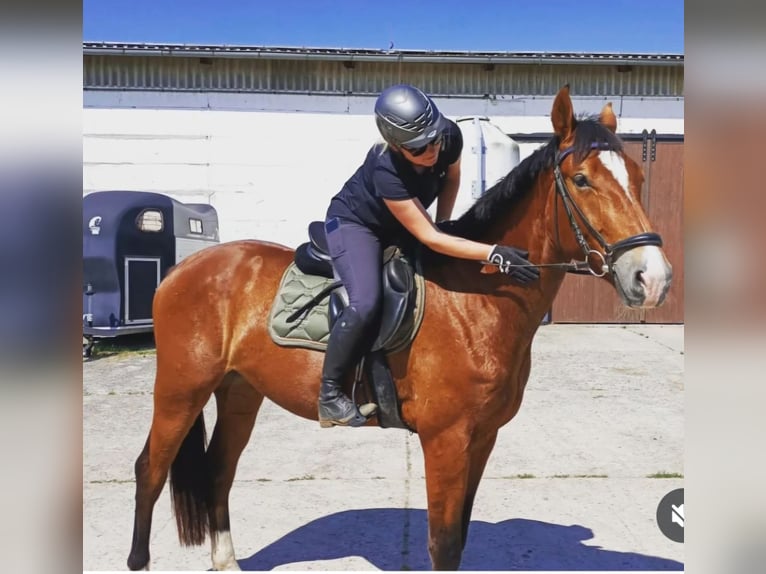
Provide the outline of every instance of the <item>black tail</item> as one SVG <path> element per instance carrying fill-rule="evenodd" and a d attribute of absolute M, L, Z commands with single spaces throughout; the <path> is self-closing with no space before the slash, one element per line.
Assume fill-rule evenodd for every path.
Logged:
<path fill-rule="evenodd" d="M 170 471 L 170 487 L 180 543 L 185 546 L 200 545 L 204 543 L 209 530 L 209 522 L 208 511 L 211 489 L 210 475 L 205 455 L 206 441 L 206 432 L 203 414 L 200 413 L 180 447 Z"/>

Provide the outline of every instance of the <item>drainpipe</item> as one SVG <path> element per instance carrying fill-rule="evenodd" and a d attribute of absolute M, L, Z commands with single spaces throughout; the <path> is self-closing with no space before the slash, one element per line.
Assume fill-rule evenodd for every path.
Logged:
<path fill-rule="evenodd" d="M 472 198 L 477 199 L 485 193 L 486 189 L 486 149 L 480 117 L 473 117 L 473 125 L 476 129 L 475 145 L 471 150 L 473 154 L 478 155 L 476 163 L 476 177 L 472 183 Z"/>

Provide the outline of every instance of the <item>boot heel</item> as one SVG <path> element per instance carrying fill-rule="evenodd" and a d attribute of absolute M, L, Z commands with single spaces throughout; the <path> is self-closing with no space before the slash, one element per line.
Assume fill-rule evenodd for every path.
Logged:
<path fill-rule="evenodd" d="M 335 426 L 333 422 L 331 421 L 320 420 L 319 422 L 321 428 L 329 428 Z"/>

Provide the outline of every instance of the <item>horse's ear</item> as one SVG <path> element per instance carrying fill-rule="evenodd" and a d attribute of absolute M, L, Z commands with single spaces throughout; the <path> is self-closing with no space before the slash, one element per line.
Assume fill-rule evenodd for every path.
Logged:
<path fill-rule="evenodd" d="M 599 119 L 600 123 L 602 124 L 614 133 L 616 133 L 617 125 L 617 118 L 613 110 L 612 103 L 608 102 L 603 108 L 600 114 Z"/>
<path fill-rule="evenodd" d="M 554 101 L 551 116 L 554 132 L 563 142 L 570 136 L 574 129 L 575 125 L 575 120 L 573 108 L 569 92 L 569 85 L 565 84 L 559 91 Z"/>

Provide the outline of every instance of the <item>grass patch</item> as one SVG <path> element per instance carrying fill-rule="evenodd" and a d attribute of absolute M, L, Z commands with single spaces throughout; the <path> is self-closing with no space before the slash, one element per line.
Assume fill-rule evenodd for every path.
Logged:
<path fill-rule="evenodd" d="M 604 474 L 576 474 L 572 475 L 568 474 L 557 474 L 550 477 L 551 478 L 608 478 L 608 475 Z"/>
<path fill-rule="evenodd" d="M 684 478 L 684 475 L 682 473 L 668 472 L 662 471 L 651 474 L 647 475 L 647 478 L 657 478 L 661 479 L 672 478 Z"/>
<path fill-rule="evenodd" d="M 156 351 L 153 333 L 140 333 L 138 334 L 128 334 L 110 338 L 95 339 L 95 343 L 92 350 L 92 358 L 95 359 L 108 357 L 134 355 L 153 355 Z"/>
<path fill-rule="evenodd" d="M 307 474 L 300 477 L 296 477 L 287 479 L 286 482 L 303 481 L 314 480 L 316 479 L 315 475 Z"/>
<path fill-rule="evenodd" d="M 522 479 L 532 479 L 537 477 L 533 474 L 529 473 L 520 473 L 522 474 L 517 474 L 511 477 L 511 478 Z"/>

